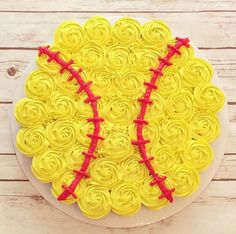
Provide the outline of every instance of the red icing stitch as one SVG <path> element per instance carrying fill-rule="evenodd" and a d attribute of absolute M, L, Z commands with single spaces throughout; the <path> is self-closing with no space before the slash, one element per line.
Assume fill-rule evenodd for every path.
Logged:
<path fill-rule="evenodd" d="M 79 73 L 83 70 L 81 68 L 77 71 L 70 65 L 74 62 L 71 60 L 68 62 L 59 57 L 59 51 L 54 52 L 49 49 L 51 47 L 47 46 L 45 47 L 38 47 L 39 55 L 40 57 L 43 53 L 48 56 L 48 62 L 54 61 L 61 66 L 60 72 L 68 71 L 72 75 L 68 79 L 69 82 L 75 78 L 80 86 L 80 92 L 84 91 L 87 95 L 88 98 L 86 99 L 90 104 L 93 111 L 93 118 L 88 119 L 88 121 L 94 118 L 93 124 L 94 122 L 94 129 L 93 134 L 88 135 L 91 139 L 90 145 L 88 151 L 84 153 L 85 157 L 81 167 L 79 171 L 73 171 L 77 174 L 75 178 L 69 186 L 64 185 L 62 186 L 64 190 L 57 198 L 59 201 L 67 199 L 71 194 L 74 198 L 78 198 L 74 192 L 77 186 L 83 177 L 88 177 L 87 170 L 89 166 L 91 158 L 97 157 L 93 154 L 97 146 L 98 140 L 101 140 L 105 138 L 99 136 L 100 130 L 100 125 L 101 119 L 98 114 L 97 105 L 97 101 L 99 97 L 94 96 L 89 86 L 90 85 L 89 81 L 88 83 L 84 82 L 82 78 Z"/>
<path fill-rule="evenodd" d="M 146 91 L 143 97 L 138 99 L 140 103 L 141 107 L 139 115 L 135 122 L 137 127 L 137 140 L 133 141 L 132 140 L 132 144 L 137 145 L 139 149 L 140 154 L 142 158 L 139 163 L 145 163 L 145 164 L 154 180 L 149 184 L 152 186 L 157 185 L 160 189 L 162 193 L 158 199 L 166 198 L 171 202 L 173 202 L 173 198 L 172 194 L 176 189 L 168 189 L 164 182 L 166 178 L 165 176 L 163 177 L 159 176 L 155 171 L 151 163 L 152 157 L 148 157 L 147 154 L 145 145 L 151 141 L 144 139 L 143 134 L 143 125 L 148 123 L 144 119 L 147 107 L 147 104 L 151 104 L 150 97 L 153 89 L 157 88 L 155 83 L 159 77 L 163 75 L 162 71 L 164 67 L 172 65 L 169 60 L 175 55 L 181 55 L 179 50 L 182 46 L 189 47 L 189 38 L 182 38 L 176 37 L 177 43 L 173 46 L 168 44 L 169 51 L 164 58 L 159 58 L 160 63 L 157 69 L 152 68 L 150 69 L 153 73 L 150 83 L 145 83 L 146 87 Z"/>

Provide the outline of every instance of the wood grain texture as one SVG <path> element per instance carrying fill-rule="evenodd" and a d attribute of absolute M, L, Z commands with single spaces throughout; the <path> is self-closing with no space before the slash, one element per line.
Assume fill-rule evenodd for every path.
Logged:
<path fill-rule="evenodd" d="M 145 22 L 152 19 L 157 18 L 161 19 L 168 23 L 169 27 L 177 31 L 179 35 L 187 36 L 192 39 L 192 42 L 201 48 L 218 48 L 222 49 L 227 48 L 236 48 L 236 26 L 235 15 L 230 12 L 204 12 L 196 14 L 190 13 L 173 13 L 169 14 L 165 13 L 154 13 L 97 13 L 100 15 L 107 17 L 113 22 L 123 16 L 129 16 L 134 17 L 141 22 Z M 97 15 L 94 13 L 65 13 L 61 12 L 55 13 L 47 13 L 47 12 L 35 14 L 36 13 L 14 13 L 4 12 L 0 14 L 0 22 L 5 22 L 1 27 L 0 34 L 1 48 L 35 48 L 50 41 L 53 37 L 53 33 L 56 27 L 62 22 L 66 20 L 75 20 L 82 23 L 92 16 Z"/>
<path fill-rule="evenodd" d="M 105 0 L 89 1 L 75 0 L 42 1 L 28 0 L 19 1 L 13 0 L 0 0 L 0 90 L 0 218 L 1 222 L 0 233 L 38 234 L 51 233 L 63 234 L 68 233 L 126 234 L 130 233 L 141 234 L 159 233 L 164 234 L 197 234 L 201 233 L 208 234 L 235 234 L 236 226 L 236 113 L 236 30 L 236 0 L 230 0 L 128 0 L 121 0 L 117 1 Z M 230 136 L 224 158 L 220 167 L 206 191 L 192 204 L 182 212 L 161 222 L 143 227 L 128 229 L 116 229 L 102 228 L 80 222 L 69 217 L 53 207 L 40 196 L 32 187 L 18 165 L 12 144 L 10 130 L 10 112 L 13 92 L 27 65 L 35 56 L 37 47 L 51 40 L 55 27 L 64 20 L 70 19 L 82 22 L 94 15 L 102 15 L 109 18 L 113 21 L 122 16 L 132 16 L 143 22 L 155 18 L 161 18 L 180 34 L 190 37 L 191 41 L 199 47 L 213 65 L 223 83 L 229 104 Z"/>
<path fill-rule="evenodd" d="M 106 12 L 110 11 L 111 12 L 154 12 L 152 11 L 161 12 L 174 12 L 179 11 L 183 13 L 189 11 L 193 12 L 206 11 L 232 11 L 236 9 L 236 2 L 233 0 L 222 0 L 218 1 L 212 0 L 196 0 L 198 1 L 190 0 L 189 1 L 183 0 L 167 0 L 163 1 L 155 0 L 118 0 L 120 1 L 102 0 L 95 2 L 91 0 L 84 1 L 72 0 L 69 1 L 65 0 L 59 0 L 58 4 L 52 1 L 47 1 L 47 4 L 45 4 L 40 1 L 30 0 L 26 0 L 22 1 L 19 5 L 17 0 L 7 0 L 9 1 L 0 0 L 0 7 L 1 5 L 0 11 L 13 11 L 30 12 L 28 11 L 39 12 L 43 11 L 60 12 L 85 12 L 100 12 L 98 11 Z"/>

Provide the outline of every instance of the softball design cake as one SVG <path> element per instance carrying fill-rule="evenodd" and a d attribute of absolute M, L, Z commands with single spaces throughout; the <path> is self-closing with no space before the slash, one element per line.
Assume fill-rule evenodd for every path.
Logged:
<path fill-rule="evenodd" d="M 32 158 L 31 170 L 34 176 L 43 183 L 50 183 L 53 196 L 60 202 L 70 205 L 76 203 L 84 215 L 92 219 L 98 219 L 108 215 L 112 212 L 122 216 L 130 216 L 136 214 L 142 206 L 158 210 L 174 202 L 176 197 L 190 196 L 199 188 L 201 172 L 210 166 L 214 158 L 210 143 L 220 135 L 220 126 L 217 113 L 225 103 L 223 92 L 212 83 L 213 69 L 207 61 L 196 56 L 188 38 L 173 37 L 167 24 L 160 20 L 154 20 L 141 24 L 134 19 L 126 17 L 118 19 L 113 25 L 104 17 L 92 17 L 82 25 L 77 22 L 69 21 L 62 23 L 55 31 L 53 44 L 39 47 L 36 59 L 37 68 L 30 73 L 25 82 L 25 96 L 14 105 L 14 115 L 20 126 L 16 141 L 17 148 L 26 156 Z"/>

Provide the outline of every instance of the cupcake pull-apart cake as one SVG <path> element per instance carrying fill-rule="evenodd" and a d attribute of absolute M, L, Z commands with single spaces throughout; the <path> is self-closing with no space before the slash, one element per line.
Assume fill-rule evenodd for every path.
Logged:
<path fill-rule="evenodd" d="M 194 50 L 188 38 L 173 37 L 167 24 L 160 20 L 154 20 L 141 24 L 133 18 L 121 18 L 112 25 L 104 17 L 91 17 L 84 25 L 71 21 L 64 22 L 57 28 L 52 45 L 39 47 L 36 60 L 37 68 L 29 74 L 25 82 L 25 96 L 15 104 L 14 114 L 21 127 L 18 132 L 16 142 L 17 147 L 25 156 L 32 157 L 32 174 L 43 183 L 51 183 L 51 192 L 58 201 L 69 205 L 76 203 L 84 215 L 93 219 L 98 219 L 108 215 L 112 211 L 121 216 L 131 216 L 138 212 L 142 205 L 148 208 L 157 210 L 175 201 L 175 197 L 188 197 L 197 190 L 200 183 L 200 174 L 212 164 L 213 154 L 211 144 L 221 132 L 217 113 L 224 104 L 224 93 L 211 82 L 213 75 L 213 69 L 207 61 L 194 55 Z"/>

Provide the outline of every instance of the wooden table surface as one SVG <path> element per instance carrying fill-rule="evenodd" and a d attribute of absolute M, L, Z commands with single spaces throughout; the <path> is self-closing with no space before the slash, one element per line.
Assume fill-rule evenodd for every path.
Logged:
<path fill-rule="evenodd" d="M 236 0 L 132 0 L 101 0 L 91 1 L 69 0 L 47 1 L 40 2 L 35 0 L 0 0 L 0 144 L 0 233 L 12 234 L 45 233 L 67 234 L 84 233 L 125 234 L 129 233 L 194 234 L 202 233 L 207 234 L 236 234 L 236 94 L 236 39 Z M 115 19 L 124 16 L 132 16 L 139 20 L 159 18 L 165 21 L 174 29 L 191 39 L 207 57 L 213 65 L 219 76 L 222 79 L 228 102 L 231 135 L 228 142 L 223 161 L 216 175 L 204 193 L 194 202 L 182 212 L 161 222 L 143 227 L 127 229 L 118 229 L 102 228 L 80 222 L 64 214 L 45 201 L 32 187 L 27 179 L 23 174 L 17 162 L 11 139 L 9 117 L 9 112 L 12 102 L 12 98 L 16 84 L 26 66 L 34 57 L 38 46 L 50 41 L 54 30 L 59 23 L 67 19 L 72 19 L 82 22 L 94 15 L 100 15 Z"/>

